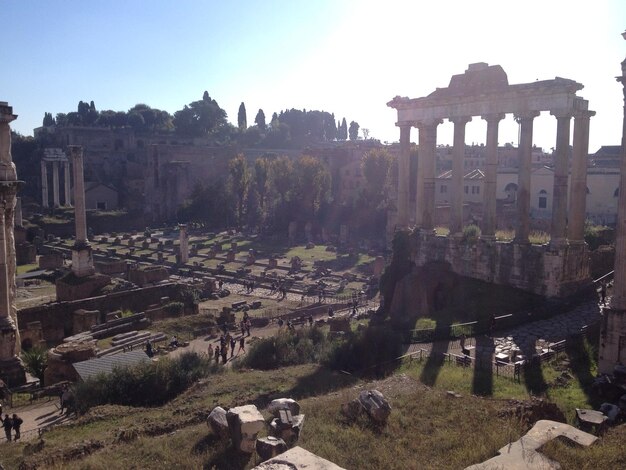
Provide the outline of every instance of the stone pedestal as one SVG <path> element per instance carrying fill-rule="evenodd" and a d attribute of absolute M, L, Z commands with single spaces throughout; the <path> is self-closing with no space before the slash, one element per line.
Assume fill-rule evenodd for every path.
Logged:
<path fill-rule="evenodd" d="M 92 275 L 96 272 L 93 264 L 92 249 L 89 243 L 76 243 L 72 248 L 72 272 L 78 277 L 84 277 Z"/>
<path fill-rule="evenodd" d="M 626 364 L 626 310 L 608 308 L 603 310 L 604 319 L 600 339 L 600 346 L 598 364 L 598 372 L 602 374 L 612 374 L 615 364 Z"/>

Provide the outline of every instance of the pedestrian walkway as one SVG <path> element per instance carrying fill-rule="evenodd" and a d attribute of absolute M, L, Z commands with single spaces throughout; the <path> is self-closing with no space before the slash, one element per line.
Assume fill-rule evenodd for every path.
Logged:
<path fill-rule="evenodd" d="M 507 354 L 513 351 L 531 352 L 535 351 L 539 353 L 547 349 L 549 345 L 563 340 L 572 335 L 580 333 L 587 326 L 597 323 L 601 318 L 601 312 L 600 305 L 595 301 L 590 301 L 577 306 L 572 310 L 547 319 L 527 323 L 496 333 L 492 340 L 494 345 L 493 354 Z M 422 350 L 430 352 L 433 348 L 433 343 L 416 343 L 407 346 L 406 353 L 414 353 Z M 447 343 L 447 353 L 458 354 L 461 348 L 458 341 L 445 341 L 437 342 L 443 344 Z"/>

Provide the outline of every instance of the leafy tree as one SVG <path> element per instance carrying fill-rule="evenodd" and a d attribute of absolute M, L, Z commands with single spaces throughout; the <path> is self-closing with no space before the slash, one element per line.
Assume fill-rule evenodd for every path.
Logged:
<path fill-rule="evenodd" d="M 232 201 L 223 181 L 219 181 L 205 186 L 199 184 L 195 186 L 189 198 L 179 210 L 178 217 L 181 222 L 193 222 L 205 227 L 220 229 L 229 226 L 233 216 Z"/>
<path fill-rule="evenodd" d="M 347 129 L 347 123 L 345 117 L 342 120 L 342 122 L 340 128 L 339 136 L 339 140 L 347 140 L 348 136 Z"/>
<path fill-rule="evenodd" d="M 67 126 L 68 124 L 67 114 L 65 113 L 57 113 L 56 117 L 55 119 L 58 126 Z"/>
<path fill-rule="evenodd" d="M 349 132 L 349 137 L 351 141 L 354 141 L 358 139 L 359 125 L 357 122 L 353 121 L 350 123 Z"/>
<path fill-rule="evenodd" d="M 278 120 L 278 115 L 275 111 L 272 115 L 271 123 L 269 123 L 273 126 L 277 125 L 279 121 Z"/>
<path fill-rule="evenodd" d="M 262 157 L 257 159 L 256 158 L 254 170 L 254 181 L 255 189 L 258 195 L 258 203 L 262 212 L 264 211 L 269 190 L 269 182 L 270 163 L 267 158 Z"/>
<path fill-rule="evenodd" d="M 331 177 L 327 168 L 316 158 L 309 156 L 303 156 L 296 163 L 298 201 L 302 203 L 302 213 L 315 217 L 320 208 L 321 204 L 329 199 L 331 183 Z"/>
<path fill-rule="evenodd" d="M 242 224 L 244 220 L 244 208 L 248 193 L 251 179 L 250 170 L 244 156 L 241 154 L 229 162 L 230 184 L 232 193 L 236 200 L 237 214 L 237 220 L 239 224 Z"/>
<path fill-rule="evenodd" d="M 285 202 L 289 193 L 293 186 L 294 172 L 293 162 L 287 156 L 281 156 L 271 162 L 269 170 L 270 180 L 272 190 L 278 195 L 280 204 Z"/>
<path fill-rule="evenodd" d="M 379 203 L 383 196 L 385 186 L 388 180 L 393 161 L 392 155 L 384 148 L 373 149 L 364 154 L 362 161 L 362 166 L 363 174 L 367 182 L 366 191 L 370 193 L 373 197 Z"/>
<path fill-rule="evenodd" d="M 266 120 L 265 115 L 262 109 L 259 109 L 259 110 L 255 118 L 255 123 L 261 131 L 265 131 L 266 127 Z"/>
<path fill-rule="evenodd" d="M 245 104 L 242 102 L 240 105 L 238 112 L 238 127 L 240 131 L 245 131 L 247 128 L 247 118 Z"/>
<path fill-rule="evenodd" d="M 53 118 L 51 113 L 45 112 L 43 121 L 42 125 L 46 127 L 53 126 L 55 123 L 54 118 Z"/>
<path fill-rule="evenodd" d="M 227 124 L 226 117 L 226 113 L 213 98 L 212 100 L 205 90 L 202 100 L 193 102 L 188 105 L 185 105 L 183 109 L 175 112 L 173 122 L 177 132 L 183 135 L 194 137 L 199 137 L 214 133 Z"/>
<path fill-rule="evenodd" d="M 130 126 L 136 131 L 140 131 L 144 129 L 146 125 L 145 121 L 141 113 L 135 112 L 133 112 L 128 114 L 128 119 L 127 121 L 129 126 Z"/>

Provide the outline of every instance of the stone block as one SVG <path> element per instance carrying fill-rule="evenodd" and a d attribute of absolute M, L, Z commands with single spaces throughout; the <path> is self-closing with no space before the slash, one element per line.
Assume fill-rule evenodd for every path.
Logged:
<path fill-rule="evenodd" d="M 99 324 L 100 310 L 91 310 L 79 309 L 73 312 L 73 329 L 72 331 L 74 335 L 85 331 L 89 331 L 93 325 Z"/>
<path fill-rule="evenodd" d="M 255 405 L 245 405 L 232 408 L 227 412 L 227 419 L 232 440 L 235 447 L 242 452 L 250 454 L 255 451 L 255 447 L 257 435 L 265 426 L 264 418 Z"/>
<path fill-rule="evenodd" d="M 297 446 L 253 468 L 253 470 L 345 470 L 345 469 L 300 447 Z"/>
<path fill-rule="evenodd" d="M 268 411 L 278 418 L 278 410 L 289 410 L 293 416 L 300 414 L 300 405 L 294 400 L 290 398 L 280 398 L 272 400 L 268 406 Z"/>
<path fill-rule="evenodd" d="M 229 437 L 230 433 L 226 410 L 219 406 L 216 406 L 211 412 L 207 419 L 207 424 L 214 434 L 220 438 L 225 439 Z"/>
<path fill-rule="evenodd" d="M 272 436 L 268 436 L 268 437 L 257 439 L 256 444 L 256 451 L 261 461 L 265 461 L 278 455 L 281 454 L 287 450 L 287 444 L 281 439 Z"/>
<path fill-rule="evenodd" d="M 379 424 L 385 424 L 391 412 L 391 406 L 382 393 L 376 390 L 365 390 L 360 392 L 358 400 L 372 420 Z"/>
<path fill-rule="evenodd" d="M 40 269 L 58 269 L 63 267 L 64 261 L 63 255 L 59 252 L 53 251 L 53 252 L 39 256 L 39 265 Z"/>
<path fill-rule="evenodd" d="M 301 414 L 293 416 L 289 411 L 289 410 L 278 410 L 280 417 L 274 418 L 271 422 L 269 432 L 272 436 L 282 439 L 290 446 L 294 445 L 298 440 L 304 424 L 305 415 Z"/>

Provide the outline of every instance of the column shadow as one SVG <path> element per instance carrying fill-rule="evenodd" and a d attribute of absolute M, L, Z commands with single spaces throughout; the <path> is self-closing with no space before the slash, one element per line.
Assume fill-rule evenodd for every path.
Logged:
<path fill-rule="evenodd" d="M 493 338 L 486 335 L 480 335 L 475 338 L 475 351 L 474 372 L 472 386 L 472 393 L 481 396 L 491 396 L 493 393 L 493 357 L 495 346 Z"/>
<path fill-rule="evenodd" d="M 544 378 L 540 359 L 536 354 L 534 335 L 531 340 L 526 337 L 514 333 L 512 336 L 515 343 L 519 348 L 524 356 L 526 361 L 522 369 L 521 378 L 527 389 L 530 394 L 536 396 L 542 396 L 548 391 L 548 385 Z"/>
<path fill-rule="evenodd" d="M 574 376 L 578 381 L 581 388 L 585 394 L 590 404 L 596 409 L 600 406 L 603 400 L 594 391 L 592 385 L 595 378 L 591 371 L 592 363 L 586 350 L 583 335 L 575 335 L 569 337 L 566 342 L 566 347 L 565 351 L 569 359 L 569 366 Z"/>
<path fill-rule="evenodd" d="M 434 342 L 429 356 L 420 375 L 420 381 L 426 385 L 431 386 L 435 384 L 440 371 L 446 359 L 444 355 L 448 350 L 450 342 L 449 340 L 440 340 Z"/>

